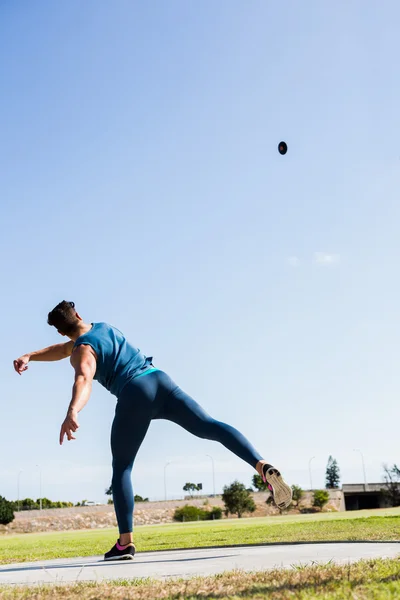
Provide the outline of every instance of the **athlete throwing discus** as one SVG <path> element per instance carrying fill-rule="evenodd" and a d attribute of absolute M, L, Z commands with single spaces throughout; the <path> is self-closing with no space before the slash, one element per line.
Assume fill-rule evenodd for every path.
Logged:
<path fill-rule="evenodd" d="M 152 358 L 142 354 L 139 349 L 131 345 L 120 331 L 105 323 L 85 323 L 75 309 L 74 302 L 62 301 L 48 314 L 48 324 L 55 327 L 61 335 L 68 337 L 70 341 L 24 355 L 14 361 L 14 368 L 20 375 L 27 370 L 30 361 L 54 361 L 69 357 L 75 374 L 72 396 L 65 419 L 61 427 L 59 441 L 72 440 L 79 427 L 78 414 L 88 402 L 91 392 L 93 378 L 118 398 L 111 433 L 112 467 L 112 490 L 119 531 L 119 539 L 110 551 L 105 554 L 105 560 L 126 559 L 134 558 L 135 550 L 132 536 L 134 499 L 131 478 L 133 463 L 150 424 L 153 419 L 165 419 L 176 423 L 197 437 L 217 441 L 254 468 L 268 485 L 275 503 L 282 510 L 291 504 L 292 494 L 290 486 L 285 483 L 279 471 L 265 460 L 239 431 L 229 425 L 214 419 L 205 412 L 202 407 L 172 381 L 168 375 L 154 366 Z"/>

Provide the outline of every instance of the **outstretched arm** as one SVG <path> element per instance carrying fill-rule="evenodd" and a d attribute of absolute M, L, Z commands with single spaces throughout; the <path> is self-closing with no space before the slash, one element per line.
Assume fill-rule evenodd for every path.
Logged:
<path fill-rule="evenodd" d="M 31 361 L 57 361 L 66 358 L 71 355 L 73 349 L 74 343 L 73 341 L 68 341 L 70 342 L 58 344 L 36 351 L 24 355 L 14 361 L 14 368 L 17 373 L 20 374 L 28 369 L 28 363 Z"/>
<path fill-rule="evenodd" d="M 77 416 L 87 403 L 90 397 L 92 387 L 92 383 L 96 370 L 97 361 L 94 353 L 90 346 L 85 345 L 81 345 L 76 348 L 71 357 L 71 363 L 75 371 L 75 379 L 73 387 L 72 399 L 69 406 L 66 417 L 61 427 L 60 436 L 60 444 L 62 444 L 66 434 L 68 440 L 77 439 L 72 435 L 79 427 Z"/>

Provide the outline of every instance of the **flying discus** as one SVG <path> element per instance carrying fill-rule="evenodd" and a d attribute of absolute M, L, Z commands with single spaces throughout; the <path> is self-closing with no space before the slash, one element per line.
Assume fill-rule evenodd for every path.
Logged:
<path fill-rule="evenodd" d="M 285 155 L 287 151 L 287 146 L 286 142 L 282 141 L 281 141 L 278 146 L 278 150 L 281 155 Z"/>

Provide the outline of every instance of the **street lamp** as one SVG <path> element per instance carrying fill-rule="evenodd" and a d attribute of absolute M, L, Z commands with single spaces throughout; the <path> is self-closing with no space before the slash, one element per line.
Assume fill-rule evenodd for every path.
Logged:
<path fill-rule="evenodd" d="M 366 472 L 364 458 L 362 451 L 359 449 L 353 449 L 354 450 L 352 451 L 359 452 L 361 456 L 363 472 L 364 480 L 364 491 L 365 491 L 367 484 Z"/>
<path fill-rule="evenodd" d="M 308 465 L 309 471 L 310 486 L 311 492 L 313 489 L 312 477 L 311 468 L 311 463 L 314 458 L 315 460 L 315 456 L 314 456 L 310 458 Z"/>
<path fill-rule="evenodd" d="M 20 511 L 20 477 L 23 470 L 19 470 L 17 481 L 17 496 L 18 496 L 17 500 L 18 512 Z"/>
<path fill-rule="evenodd" d="M 210 458 L 212 462 L 212 467 L 213 485 L 213 496 L 214 498 L 216 494 L 215 491 L 215 473 L 214 460 L 212 456 L 207 454 L 206 456 Z"/>
<path fill-rule="evenodd" d="M 166 470 L 169 464 L 170 466 L 171 462 L 167 462 L 164 467 L 164 490 L 165 502 L 167 499 L 167 493 L 166 476 Z"/>
<path fill-rule="evenodd" d="M 40 510 L 42 510 L 42 471 L 40 465 L 36 465 L 36 466 L 39 470 L 40 491 L 40 495 L 39 499 L 40 503 Z"/>

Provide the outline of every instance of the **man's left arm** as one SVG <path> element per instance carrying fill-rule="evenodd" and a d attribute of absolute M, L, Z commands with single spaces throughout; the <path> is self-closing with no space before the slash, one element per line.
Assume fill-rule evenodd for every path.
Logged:
<path fill-rule="evenodd" d="M 87 403 L 90 397 L 92 387 L 92 383 L 96 370 L 96 358 L 90 346 L 84 345 L 80 345 L 74 351 L 71 356 L 71 363 L 75 371 L 75 379 L 72 394 L 72 399 L 69 406 L 66 417 L 61 427 L 60 436 L 60 445 L 63 444 L 65 434 L 68 440 L 76 439 L 73 434 L 79 428 L 78 419 L 78 414 L 84 407 Z"/>

